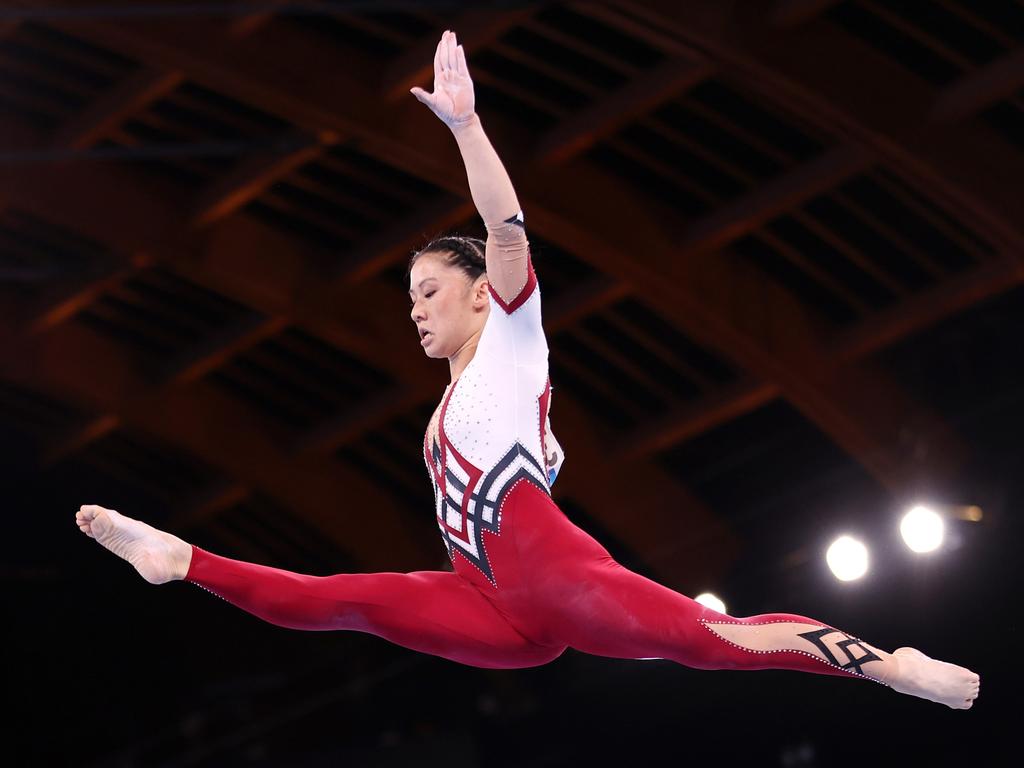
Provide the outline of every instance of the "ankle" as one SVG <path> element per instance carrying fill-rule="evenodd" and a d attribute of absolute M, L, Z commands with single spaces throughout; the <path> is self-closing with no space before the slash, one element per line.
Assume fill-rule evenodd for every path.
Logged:
<path fill-rule="evenodd" d="M 900 674 L 899 659 L 894 655 L 886 652 L 872 646 L 868 646 L 873 653 L 879 657 L 879 661 L 874 661 L 863 667 L 865 674 L 882 683 L 891 686 L 893 682 L 899 679 Z"/>
<path fill-rule="evenodd" d="M 175 569 L 174 580 L 185 580 L 190 572 L 193 553 L 193 546 L 185 541 L 178 539 L 180 543 L 180 552 L 177 558 L 177 566 Z"/>

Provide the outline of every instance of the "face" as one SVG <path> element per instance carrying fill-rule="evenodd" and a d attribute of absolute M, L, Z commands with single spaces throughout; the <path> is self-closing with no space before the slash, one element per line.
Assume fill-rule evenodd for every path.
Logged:
<path fill-rule="evenodd" d="M 481 331 L 489 310 L 486 275 L 482 275 L 472 282 L 462 269 L 449 265 L 440 254 L 427 253 L 418 257 L 411 270 L 409 295 L 412 303 L 411 318 L 418 328 L 421 345 L 429 358 L 450 358 L 463 347 L 473 334 Z"/>

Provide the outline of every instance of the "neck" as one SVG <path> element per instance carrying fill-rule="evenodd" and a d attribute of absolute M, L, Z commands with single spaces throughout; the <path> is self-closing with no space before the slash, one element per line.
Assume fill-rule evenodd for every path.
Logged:
<path fill-rule="evenodd" d="M 480 336 L 480 331 L 472 335 L 449 359 L 451 379 L 451 385 L 459 378 L 474 356 L 476 351 Z"/>

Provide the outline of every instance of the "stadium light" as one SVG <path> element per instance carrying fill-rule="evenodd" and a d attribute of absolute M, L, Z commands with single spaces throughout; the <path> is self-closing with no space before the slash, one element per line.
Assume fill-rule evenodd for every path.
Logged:
<path fill-rule="evenodd" d="M 862 577 L 867 573 L 869 559 L 867 549 L 863 543 L 849 536 L 843 535 L 834 541 L 827 550 L 826 560 L 833 574 L 841 581 L 852 581 Z"/>

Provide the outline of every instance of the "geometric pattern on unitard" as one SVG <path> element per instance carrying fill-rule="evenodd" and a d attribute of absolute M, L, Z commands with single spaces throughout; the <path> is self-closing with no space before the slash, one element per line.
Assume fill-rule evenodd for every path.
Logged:
<path fill-rule="evenodd" d="M 858 674 L 864 674 L 861 666 L 865 663 L 872 661 L 881 661 L 880 657 L 875 654 L 859 640 L 836 630 L 826 627 L 819 630 L 798 634 L 802 637 L 813 643 L 822 653 L 826 655 L 833 664 L 847 670 L 854 668 Z M 836 643 L 836 647 L 842 651 L 848 659 L 847 663 L 843 664 L 839 661 L 822 640 L 825 635 L 838 634 L 846 639 Z M 850 651 L 850 647 L 860 649 L 864 654 L 856 657 Z"/>
<path fill-rule="evenodd" d="M 490 471 L 481 477 L 479 469 L 465 464 L 455 451 L 447 451 L 442 463 L 442 451 L 435 440 L 431 452 L 435 467 L 444 467 L 444 490 L 434 481 L 437 522 L 451 560 L 458 554 L 462 556 L 475 567 L 496 587 L 497 583 L 487 554 L 483 535 L 485 531 L 500 536 L 501 511 L 504 498 L 518 480 L 523 479 L 550 495 L 546 474 L 539 463 L 522 444 L 516 441 Z M 475 476 L 480 477 L 474 488 L 471 480 Z"/>
<path fill-rule="evenodd" d="M 881 660 L 868 649 L 863 646 L 863 641 L 829 627 L 825 627 L 820 630 L 798 635 L 817 645 L 829 659 L 824 659 L 807 651 L 791 648 L 772 650 L 758 650 L 741 645 L 725 637 L 715 630 L 711 625 L 726 624 L 745 626 L 760 626 L 778 623 L 794 623 L 791 619 L 775 619 L 757 622 L 746 620 L 742 621 L 712 620 L 701 618 L 698 623 L 720 640 L 736 648 L 755 654 L 770 654 L 780 652 L 800 653 L 821 663 L 888 687 L 888 682 L 866 675 L 858 665 L 873 660 Z M 849 654 L 845 648 L 857 643 L 866 653 L 865 657 L 857 659 L 857 664 L 840 665 L 838 661 L 819 638 L 832 633 L 838 633 L 847 639 L 852 638 L 852 642 L 844 643 L 844 653 Z"/>

